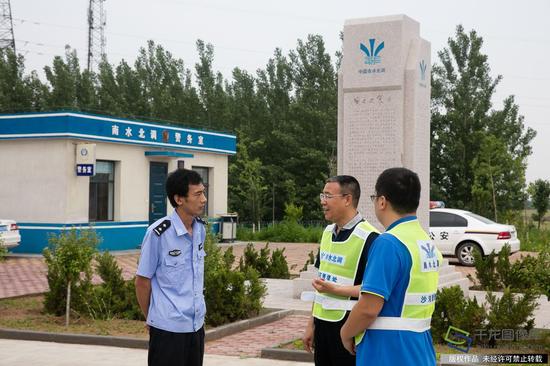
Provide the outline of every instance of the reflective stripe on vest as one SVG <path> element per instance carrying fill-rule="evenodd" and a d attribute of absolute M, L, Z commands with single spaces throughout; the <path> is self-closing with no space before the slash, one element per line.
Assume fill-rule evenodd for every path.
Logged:
<path fill-rule="evenodd" d="M 419 319 L 408 318 L 392 317 L 377 317 L 375 321 L 371 325 L 367 330 L 400 330 L 418 332 L 423 332 L 430 329 L 431 318 Z"/>
<path fill-rule="evenodd" d="M 322 236 L 320 248 L 320 261 L 319 276 L 326 281 L 330 281 L 337 285 L 344 286 L 353 286 L 359 265 L 360 260 L 366 240 L 371 232 L 378 232 L 375 228 L 364 221 L 357 224 L 347 240 L 342 242 L 337 242 L 332 240 L 332 236 L 334 225 L 327 226 Z M 322 320 L 334 322 L 342 320 L 345 316 L 347 310 L 354 306 L 349 303 L 350 297 L 333 295 L 333 294 L 324 293 L 319 296 L 314 298 L 313 312 L 313 316 Z"/>
<path fill-rule="evenodd" d="M 301 301 L 315 301 L 315 303 L 321 304 L 322 308 L 326 310 L 340 310 L 351 311 L 353 307 L 357 302 L 356 300 L 350 300 L 336 299 L 316 292 L 310 291 L 305 291 L 301 293 Z"/>
<path fill-rule="evenodd" d="M 323 309 L 332 310 L 343 310 L 350 311 L 357 302 L 356 300 L 345 300 L 335 299 L 313 291 L 305 291 L 301 293 L 301 300 L 310 302 L 314 301 L 322 305 Z M 404 301 L 404 305 L 427 305 L 435 302 L 436 298 L 436 293 L 427 293 L 423 294 L 406 294 Z"/>

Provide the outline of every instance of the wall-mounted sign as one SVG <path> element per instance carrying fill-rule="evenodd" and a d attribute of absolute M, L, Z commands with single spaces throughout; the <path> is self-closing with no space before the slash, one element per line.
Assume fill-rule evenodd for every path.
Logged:
<path fill-rule="evenodd" d="M 96 164 L 95 152 L 96 144 L 76 144 L 76 170 L 77 176 L 93 176 L 95 173 L 95 162 Z"/>

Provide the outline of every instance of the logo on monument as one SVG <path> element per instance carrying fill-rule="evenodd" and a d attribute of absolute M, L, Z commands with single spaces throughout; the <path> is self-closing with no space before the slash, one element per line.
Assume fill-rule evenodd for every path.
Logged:
<path fill-rule="evenodd" d="M 421 80 L 424 81 L 425 81 L 426 75 L 427 66 L 424 60 L 422 60 L 419 64 L 420 68 L 420 72 Z"/>
<path fill-rule="evenodd" d="M 369 39 L 369 48 L 362 43 L 360 43 L 360 48 L 365 54 L 365 64 L 372 65 L 381 63 L 381 58 L 379 55 L 381 51 L 382 51 L 384 47 L 384 43 L 383 41 L 375 48 L 376 43 L 376 39 Z"/>

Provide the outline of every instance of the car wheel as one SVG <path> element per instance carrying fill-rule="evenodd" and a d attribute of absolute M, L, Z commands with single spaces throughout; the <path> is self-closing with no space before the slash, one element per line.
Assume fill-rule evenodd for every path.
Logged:
<path fill-rule="evenodd" d="M 482 250 L 478 244 L 474 242 L 468 241 L 469 242 L 464 242 L 459 245 L 456 251 L 456 256 L 458 260 L 461 265 L 470 267 L 474 266 L 474 251 L 478 251 L 479 253 L 483 254 Z"/>

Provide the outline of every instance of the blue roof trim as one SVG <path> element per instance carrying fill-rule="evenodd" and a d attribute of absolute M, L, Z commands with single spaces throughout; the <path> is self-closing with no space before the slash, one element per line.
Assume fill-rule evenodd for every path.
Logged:
<path fill-rule="evenodd" d="M 104 116 L 93 116 L 80 113 L 68 112 L 55 113 L 24 114 L 16 115 L 0 115 L 0 139 L 41 138 L 71 138 L 133 144 L 191 150 L 212 152 L 232 155 L 236 153 L 236 136 L 226 134 L 190 129 L 158 124 L 148 123 Z"/>
<path fill-rule="evenodd" d="M 194 156 L 193 154 L 183 153 L 164 151 L 146 151 L 145 156 L 169 157 L 171 157 L 192 158 Z"/>
<path fill-rule="evenodd" d="M 64 227 L 93 226 L 110 226 L 114 227 L 121 226 L 147 225 L 148 227 L 149 221 L 126 221 L 122 222 L 118 221 L 107 221 L 105 222 L 89 222 L 67 223 L 54 223 L 18 222 L 16 223 L 19 227 L 23 226 L 28 227 Z"/>

